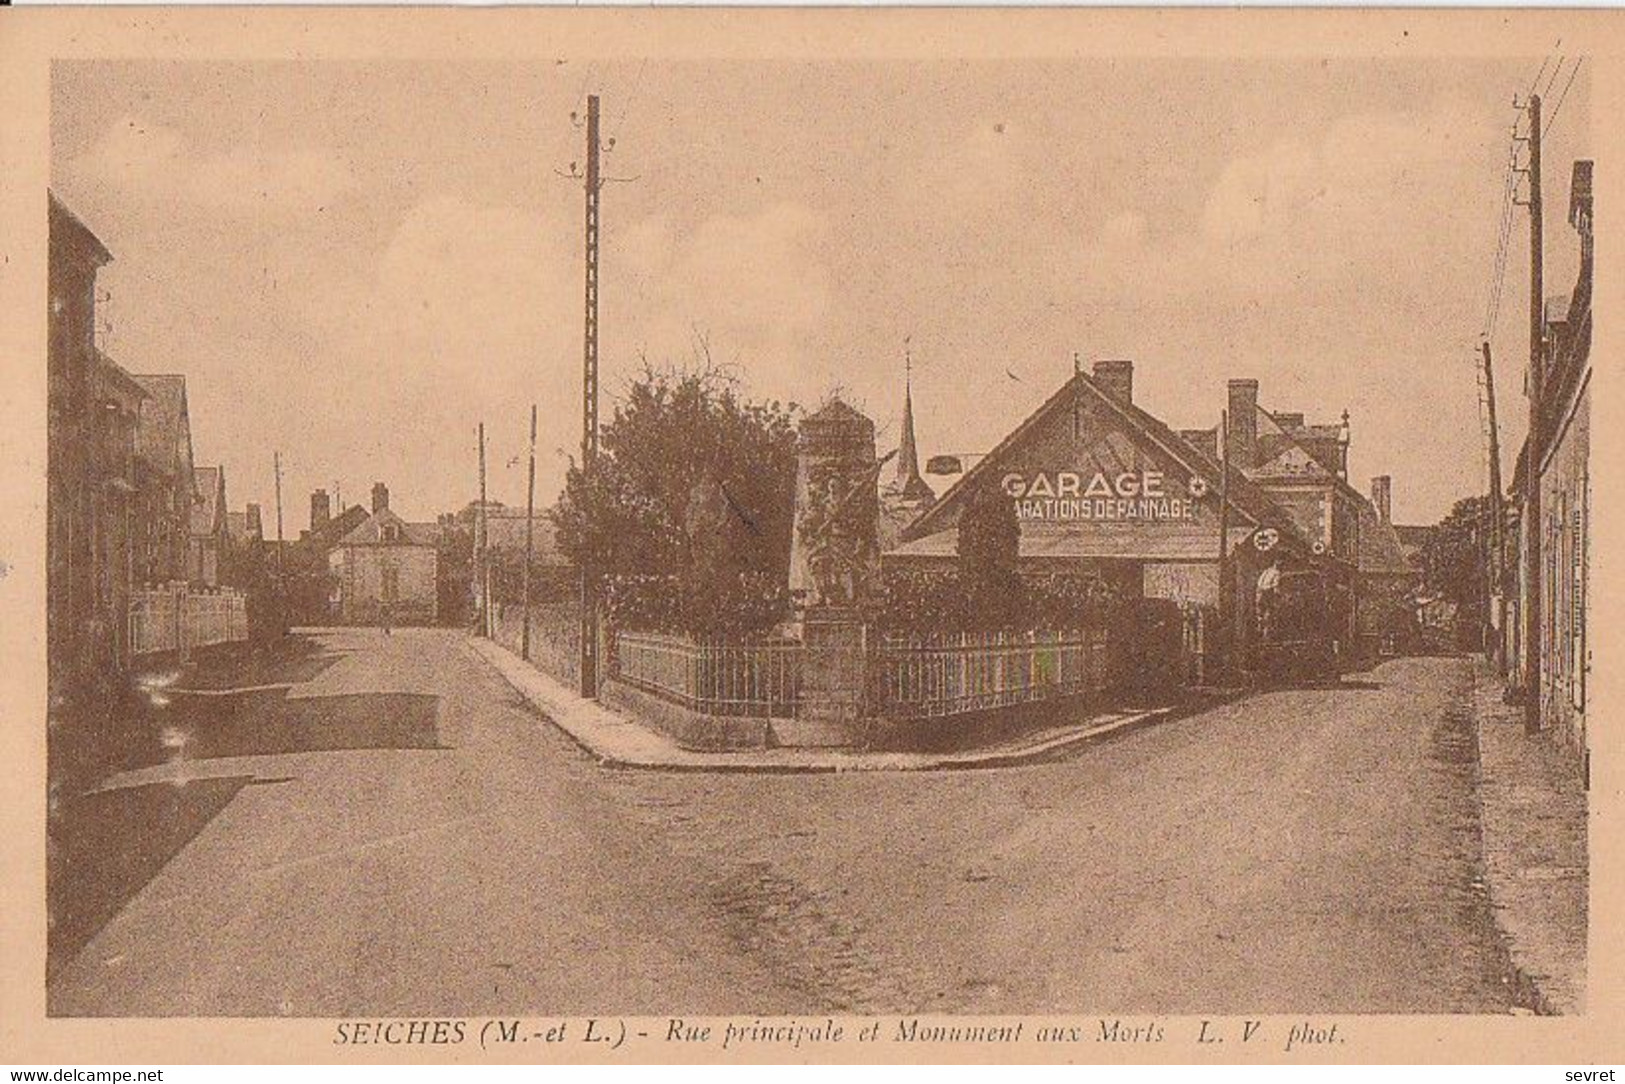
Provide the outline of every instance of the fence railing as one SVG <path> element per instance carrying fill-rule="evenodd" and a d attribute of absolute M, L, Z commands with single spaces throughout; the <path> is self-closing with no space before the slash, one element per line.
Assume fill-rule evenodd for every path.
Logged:
<path fill-rule="evenodd" d="M 870 643 L 865 657 L 868 713 L 899 718 L 947 716 L 1104 690 L 1111 683 L 1107 633 L 1104 629 L 1051 632 L 911 635 L 891 634 Z M 800 710 L 806 651 L 795 641 L 705 642 L 678 635 L 620 631 L 613 637 L 611 672 L 623 682 L 697 711 L 715 715 L 779 718 L 794 718 Z"/>
<path fill-rule="evenodd" d="M 713 715 L 782 718 L 794 717 L 800 698 L 803 653 L 801 644 L 791 641 L 717 643 L 696 641 L 683 636 L 636 632 L 617 632 L 613 642 L 613 672 L 621 681 L 694 710 Z"/>
<path fill-rule="evenodd" d="M 1103 629 L 1050 632 L 887 635 L 872 650 L 873 694 L 883 714 L 896 717 L 945 716 L 1103 690 L 1109 683 L 1107 632 Z"/>
<path fill-rule="evenodd" d="M 131 654 L 137 656 L 169 651 L 186 651 L 215 644 L 246 641 L 248 637 L 247 599 L 242 592 L 230 588 L 198 589 L 183 585 L 138 589 L 132 593 L 129 614 L 129 639 Z"/>

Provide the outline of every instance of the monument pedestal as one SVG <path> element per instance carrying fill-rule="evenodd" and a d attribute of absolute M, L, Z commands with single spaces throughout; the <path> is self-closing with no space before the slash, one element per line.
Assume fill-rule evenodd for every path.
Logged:
<path fill-rule="evenodd" d="M 859 613 L 846 607 L 818 606 L 808 609 L 803 622 L 803 658 L 798 719 L 773 722 L 775 742 L 787 746 L 849 746 L 862 744 L 866 737 L 864 708 L 866 668 L 865 629 Z"/>

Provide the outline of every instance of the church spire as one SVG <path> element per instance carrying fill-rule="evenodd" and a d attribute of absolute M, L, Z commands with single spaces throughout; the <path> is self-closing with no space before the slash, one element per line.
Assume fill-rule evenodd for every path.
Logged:
<path fill-rule="evenodd" d="M 912 408 L 911 385 L 911 375 L 912 361 L 909 340 L 905 337 L 905 398 L 894 490 L 907 500 L 933 499 L 935 494 L 920 474 Z"/>

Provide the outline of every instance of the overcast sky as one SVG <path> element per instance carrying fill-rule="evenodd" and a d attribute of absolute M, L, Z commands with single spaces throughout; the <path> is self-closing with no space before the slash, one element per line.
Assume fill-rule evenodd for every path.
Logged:
<path fill-rule="evenodd" d="M 115 254 L 102 277 L 101 344 L 129 370 L 187 375 L 197 462 L 225 465 L 231 507 L 273 502 L 272 450 L 282 450 L 289 535 L 307 523 L 309 490 L 338 483 L 348 504 L 384 479 L 398 511 L 423 520 L 476 495 L 475 423 L 488 423 L 493 497 L 522 504 L 528 403 L 541 404 L 538 503 L 550 502 L 580 437 L 581 187 L 555 175 L 583 157 L 570 117 L 588 91 L 602 93 L 607 175 L 637 179 L 605 188 L 601 318 L 605 415 L 640 358 L 685 360 L 699 335 L 757 396 L 814 403 L 839 385 L 896 441 L 905 337 L 916 359 L 915 402 L 921 453 L 986 451 L 1069 375 L 1072 355 L 1133 358 L 1138 402 L 1176 427 L 1214 425 L 1229 377 L 1258 377 L 1263 405 L 1327 422 L 1352 414 L 1351 481 L 1392 473 L 1396 519 L 1432 522 L 1486 477 L 1473 362 L 1496 245 L 1513 94 L 1527 87 L 1539 57 L 1523 62 L 1172 62 L 596 63 L 577 58 L 526 63 L 58 63 L 54 81 L 52 185 Z M 1577 242 L 1565 220 L 1572 159 L 1588 156 L 1588 80 L 1582 67 L 1546 146 L 1548 294 L 1572 288 Z M 1527 224 L 1518 210 L 1496 343 L 1507 470 L 1517 447 L 1527 329 Z"/>

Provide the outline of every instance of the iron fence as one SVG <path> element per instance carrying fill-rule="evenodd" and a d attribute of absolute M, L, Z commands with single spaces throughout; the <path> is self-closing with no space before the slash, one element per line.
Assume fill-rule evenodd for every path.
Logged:
<path fill-rule="evenodd" d="M 945 716 L 1104 690 L 1109 680 L 1106 629 L 1047 632 L 923 634 L 888 634 L 872 650 L 872 690 L 881 714 L 898 717 Z"/>
<path fill-rule="evenodd" d="M 793 641 L 704 642 L 677 635 L 622 631 L 614 635 L 610 666 L 615 677 L 633 686 L 707 715 L 794 718 L 800 698 L 803 656 L 801 644 Z"/>

